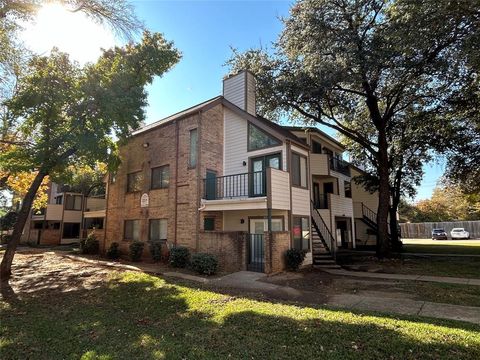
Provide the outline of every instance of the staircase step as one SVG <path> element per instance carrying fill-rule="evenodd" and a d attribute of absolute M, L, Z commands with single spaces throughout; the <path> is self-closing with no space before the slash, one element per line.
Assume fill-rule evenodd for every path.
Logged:
<path fill-rule="evenodd" d="M 318 265 L 314 263 L 313 268 L 318 269 L 342 269 L 341 266 L 337 265 L 338 264 L 328 265 Z"/>

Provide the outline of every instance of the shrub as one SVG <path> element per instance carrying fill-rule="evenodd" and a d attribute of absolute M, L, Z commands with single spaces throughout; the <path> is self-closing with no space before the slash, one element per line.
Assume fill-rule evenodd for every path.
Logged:
<path fill-rule="evenodd" d="M 150 246 L 149 246 L 152 259 L 156 262 L 162 260 L 162 242 L 154 241 L 156 242 L 150 242 Z"/>
<path fill-rule="evenodd" d="M 140 261 L 142 256 L 144 245 L 144 243 L 139 241 L 134 241 L 134 242 L 130 244 L 129 248 L 130 252 L 130 257 L 131 261 L 135 262 Z"/>
<path fill-rule="evenodd" d="M 191 269 L 201 274 L 211 275 L 215 273 L 217 269 L 218 262 L 215 256 L 207 253 L 199 253 L 192 255 L 191 265 Z"/>
<path fill-rule="evenodd" d="M 99 241 L 98 241 L 93 233 L 92 233 L 88 235 L 86 239 L 82 239 L 80 242 L 80 247 L 82 255 L 83 254 L 98 254 L 99 252 Z"/>
<path fill-rule="evenodd" d="M 181 246 L 177 246 L 179 247 L 173 247 L 170 251 L 169 262 L 171 266 L 181 268 L 185 268 L 188 263 L 190 255 L 188 248 Z"/>
<path fill-rule="evenodd" d="M 305 251 L 292 248 L 292 249 L 287 250 L 285 253 L 286 267 L 290 270 L 296 271 L 305 259 L 306 253 Z"/>
<path fill-rule="evenodd" d="M 113 242 L 110 246 L 106 253 L 107 258 L 114 260 L 116 260 L 120 258 L 120 254 L 119 245 L 117 242 Z"/>

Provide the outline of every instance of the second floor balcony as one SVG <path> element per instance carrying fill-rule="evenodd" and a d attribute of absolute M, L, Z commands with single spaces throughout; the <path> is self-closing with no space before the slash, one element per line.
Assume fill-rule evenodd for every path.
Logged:
<path fill-rule="evenodd" d="M 332 156 L 328 154 L 321 154 L 311 153 L 310 156 L 310 163 L 311 175 L 332 176 L 331 172 L 334 172 L 351 177 L 350 167 L 349 163 L 341 159 Z"/>
<path fill-rule="evenodd" d="M 222 176 L 212 176 L 203 180 L 203 187 L 202 204 L 206 210 L 229 210 L 252 209 L 290 209 L 290 177 L 288 172 L 272 168 L 268 168 L 263 171 L 237 174 Z"/>

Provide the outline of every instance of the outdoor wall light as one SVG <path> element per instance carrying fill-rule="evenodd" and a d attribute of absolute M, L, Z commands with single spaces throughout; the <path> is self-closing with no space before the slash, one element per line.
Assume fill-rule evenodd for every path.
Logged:
<path fill-rule="evenodd" d="M 246 161 L 243 161 L 243 166 L 246 166 L 247 165 Z"/>
<path fill-rule="evenodd" d="M 245 223 L 245 221 L 242 217 L 242 219 L 240 219 L 240 223 L 243 224 Z"/>
<path fill-rule="evenodd" d="M 147 142 L 145 143 L 143 143 L 143 148 L 145 148 L 145 149 L 149 147 L 149 143 Z"/>

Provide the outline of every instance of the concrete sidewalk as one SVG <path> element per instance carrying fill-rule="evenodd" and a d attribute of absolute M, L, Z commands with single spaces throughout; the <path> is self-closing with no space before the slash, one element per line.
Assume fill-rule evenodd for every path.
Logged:
<path fill-rule="evenodd" d="M 401 280 L 418 281 L 433 282 L 451 284 L 458 284 L 480 286 L 480 279 L 472 278 L 445 277 L 435 276 L 420 275 L 412 274 L 413 275 L 405 274 L 399 274 L 377 273 L 357 271 L 346 270 L 340 269 L 322 269 L 322 271 L 326 272 L 333 275 L 347 276 L 352 277 L 373 278 L 378 279 Z"/>

